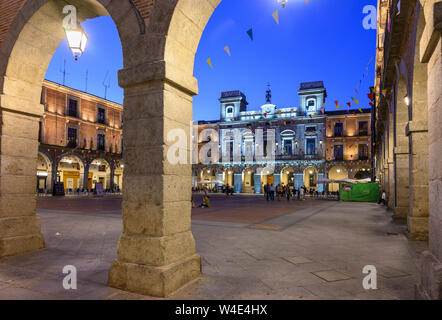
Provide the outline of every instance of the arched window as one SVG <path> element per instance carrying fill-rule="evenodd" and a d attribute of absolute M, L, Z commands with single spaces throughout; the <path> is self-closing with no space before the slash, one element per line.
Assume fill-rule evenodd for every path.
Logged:
<path fill-rule="evenodd" d="M 281 133 L 282 149 L 282 151 L 281 149 L 283 155 L 290 155 L 294 154 L 294 144 L 295 132 L 291 130 L 286 130 Z"/>
<path fill-rule="evenodd" d="M 233 107 L 228 107 L 226 110 L 226 115 L 229 116 L 233 116 Z"/>

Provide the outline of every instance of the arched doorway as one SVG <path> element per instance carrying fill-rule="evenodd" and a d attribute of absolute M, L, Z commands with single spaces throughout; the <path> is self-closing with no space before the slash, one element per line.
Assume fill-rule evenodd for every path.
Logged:
<path fill-rule="evenodd" d="M 309 167 L 304 170 L 304 186 L 306 187 L 307 191 L 311 190 L 316 191 L 318 191 L 318 186 L 315 182 L 317 179 L 318 181 L 318 171 L 317 169 L 313 167 Z"/>
<path fill-rule="evenodd" d="M 114 187 L 116 192 L 121 192 L 122 189 L 123 191 L 123 187 L 124 167 L 124 161 L 122 160 L 118 160 L 114 165 Z"/>
<path fill-rule="evenodd" d="M 47 194 L 51 192 L 52 188 L 52 162 L 49 157 L 45 154 L 39 151 L 37 162 L 37 194 Z"/>
<path fill-rule="evenodd" d="M 102 158 L 98 158 L 93 160 L 90 164 L 88 180 L 88 184 L 87 189 L 95 189 L 97 183 L 101 184 L 103 190 L 109 190 L 111 187 L 111 169 L 110 165 L 108 161 Z"/>
<path fill-rule="evenodd" d="M 348 179 L 348 172 L 346 168 L 342 166 L 337 166 L 333 167 L 329 170 L 328 175 L 329 179 L 336 180 Z M 328 185 L 328 191 L 331 192 L 335 192 L 339 191 L 339 184 L 337 183 L 332 183 Z"/>
<path fill-rule="evenodd" d="M 264 186 L 268 184 L 270 185 L 274 185 L 276 188 L 275 184 L 275 180 L 274 171 L 272 168 L 263 168 L 261 172 L 261 193 L 264 193 Z"/>
<path fill-rule="evenodd" d="M 243 179 L 242 192 L 245 193 L 254 193 L 254 188 L 255 176 L 254 171 L 252 168 L 248 168 L 243 171 Z"/>
<path fill-rule="evenodd" d="M 60 157 L 57 162 L 57 173 L 56 182 L 63 183 L 64 188 L 66 192 L 70 193 L 74 192 L 78 189 L 82 189 L 85 188 L 84 183 L 84 164 L 83 160 L 79 155 L 73 154 L 68 154 Z"/>
<path fill-rule="evenodd" d="M 284 185 L 294 187 L 295 181 L 295 173 L 293 168 L 287 167 L 288 168 L 284 168 L 281 172 L 281 183 Z"/>
<path fill-rule="evenodd" d="M 228 186 L 227 185 L 231 188 L 233 188 L 235 184 L 234 183 L 234 179 L 235 175 L 234 174 L 234 170 L 230 168 L 223 170 L 223 182 L 224 186 Z"/>

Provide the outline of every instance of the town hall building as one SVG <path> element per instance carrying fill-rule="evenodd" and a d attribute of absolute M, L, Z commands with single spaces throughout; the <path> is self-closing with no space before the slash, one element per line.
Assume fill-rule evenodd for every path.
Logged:
<path fill-rule="evenodd" d="M 257 110 L 253 111 L 247 110 L 248 103 L 245 94 L 240 91 L 221 92 L 220 104 L 220 119 L 216 121 L 202 121 L 198 123 L 199 149 L 207 143 L 214 142 L 208 137 L 201 136 L 201 132 L 208 128 L 217 129 L 220 160 L 219 162 L 207 165 L 200 163 L 193 166 L 193 186 L 203 185 L 211 187 L 225 185 L 233 186 L 236 193 L 262 193 L 264 185 L 268 183 L 276 185 L 280 184 L 291 185 L 298 189 L 302 186 L 321 192 L 327 187 L 330 191 L 336 191 L 336 185 L 326 186 L 314 183 L 319 179 L 328 178 L 337 179 L 354 178 L 358 171 L 370 171 L 370 154 L 360 152 L 368 152 L 371 142 L 370 131 L 371 109 L 362 109 L 362 113 L 325 112 L 325 104 L 327 93 L 323 81 L 301 83 L 298 93 L 299 99 L 298 106 L 283 108 L 278 108 L 272 101 L 271 89 L 267 90 L 266 103 Z M 264 156 L 268 155 L 267 134 L 274 134 L 275 148 L 275 157 L 271 160 L 257 156 L 258 141 L 255 134 L 260 130 L 263 132 Z M 240 146 L 241 158 L 234 157 L 234 142 Z M 234 132 L 239 133 L 240 139 L 234 139 Z M 331 143 L 331 139 L 339 141 Z M 339 130 L 339 136 L 334 132 Z"/>

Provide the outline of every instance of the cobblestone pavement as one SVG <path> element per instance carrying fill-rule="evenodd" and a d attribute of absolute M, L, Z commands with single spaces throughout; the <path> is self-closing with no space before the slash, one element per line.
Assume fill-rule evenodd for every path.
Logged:
<path fill-rule="evenodd" d="M 228 199 L 218 195 L 212 197 L 212 209 L 194 209 L 192 228 L 203 263 L 203 277 L 175 293 L 168 299 L 414 299 L 414 284 L 418 282 L 418 272 L 417 265 L 419 253 L 427 248 L 425 243 L 408 241 L 404 235 L 405 223 L 391 220 L 391 214 L 377 204 L 331 202 L 315 200 L 267 203 L 262 197 L 250 196 L 235 196 Z M 121 213 L 121 198 L 57 198 L 38 199 L 38 213 L 41 218 L 43 235 L 46 241 L 46 250 L 0 260 L 0 299 L 153 299 L 149 297 L 120 291 L 106 286 L 108 272 L 111 262 L 115 259 L 118 240 L 122 230 Z M 378 273 L 378 290 L 365 291 L 362 286 L 362 270 L 365 265 L 375 265 Z M 78 271 L 78 290 L 65 291 L 62 286 L 63 268 L 67 265 L 75 265 Z"/>

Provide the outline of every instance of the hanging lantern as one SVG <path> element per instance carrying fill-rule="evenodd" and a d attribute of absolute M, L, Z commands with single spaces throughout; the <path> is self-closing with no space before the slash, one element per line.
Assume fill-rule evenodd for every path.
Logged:
<path fill-rule="evenodd" d="M 67 39 L 68 44 L 75 58 L 75 60 L 78 60 L 78 57 L 82 55 L 84 53 L 85 49 L 88 39 L 88 37 L 86 33 L 81 26 L 77 26 L 77 28 L 65 28 L 65 31 Z"/>

